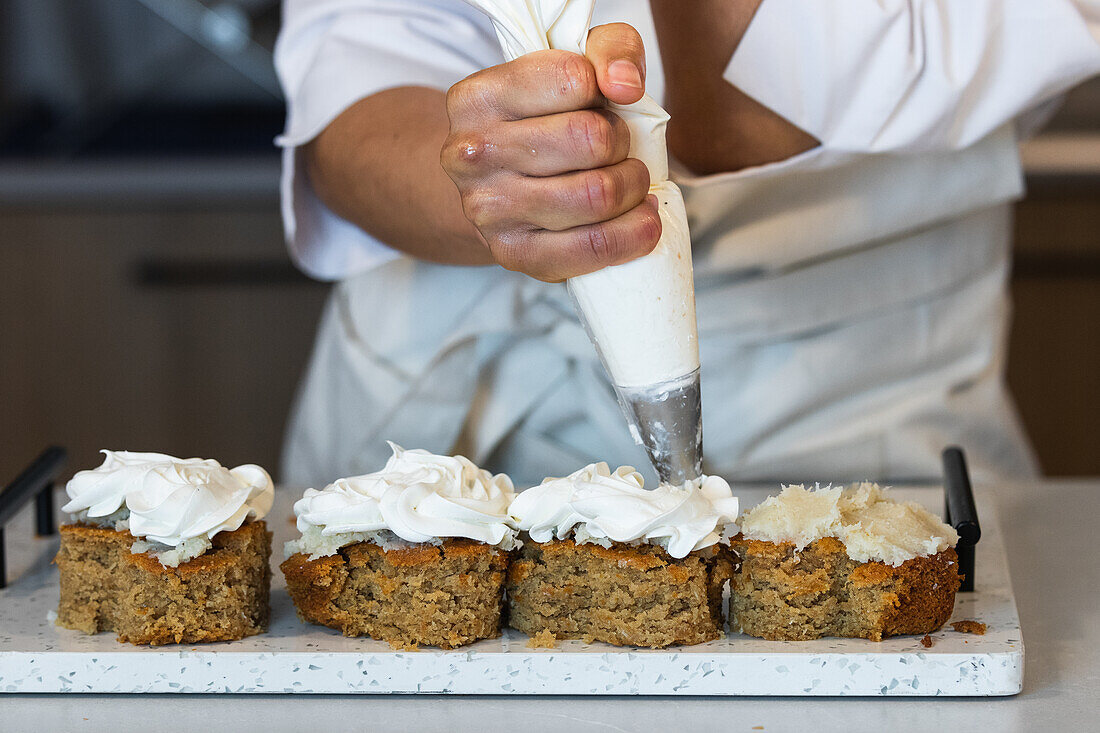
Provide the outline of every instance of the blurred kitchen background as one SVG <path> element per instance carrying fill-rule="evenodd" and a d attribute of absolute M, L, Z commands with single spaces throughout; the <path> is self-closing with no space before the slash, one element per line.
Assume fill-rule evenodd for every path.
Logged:
<path fill-rule="evenodd" d="M 292 267 L 283 246 L 278 204 L 279 155 L 272 142 L 283 126 L 283 105 L 270 57 L 280 17 L 277 0 L 3 0 L 0 10 L 0 480 L 7 481 L 49 442 L 69 447 L 71 469 L 98 465 L 98 447 L 159 450 L 185 456 L 214 456 L 231 465 L 247 462 L 276 467 L 283 427 L 329 286 L 308 280 Z M 1100 80 L 1076 89 L 1042 135 L 1024 146 L 1029 195 L 1018 207 L 1013 287 L 1016 309 L 1009 368 L 1009 382 L 1047 475 L 1100 475 L 1097 417 L 1100 407 Z"/>

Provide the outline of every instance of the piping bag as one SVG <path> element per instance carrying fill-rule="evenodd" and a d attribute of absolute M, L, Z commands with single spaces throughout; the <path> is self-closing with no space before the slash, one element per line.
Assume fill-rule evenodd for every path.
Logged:
<path fill-rule="evenodd" d="M 648 94 L 632 105 L 606 105 L 626 122 L 631 134 L 630 157 L 640 159 L 650 171 L 650 193 L 657 197 L 663 229 L 659 243 L 650 254 L 625 264 L 610 267 L 566 281 L 574 307 L 612 382 L 635 441 L 645 447 L 661 481 L 679 485 L 702 474 L 702 440 L 699 362 L 691 250 L 686 213 L 681 192 L 669 179 L 665 129 L 670 116 Z M 595 0 L 465 0 L 490 16 L 507 60 L 540 50 L 555 49 L 584 53 Z"/>

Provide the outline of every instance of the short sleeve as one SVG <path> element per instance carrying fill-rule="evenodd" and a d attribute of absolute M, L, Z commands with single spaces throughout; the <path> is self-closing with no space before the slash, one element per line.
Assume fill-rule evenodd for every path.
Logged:
<path fill-rule="evenodd" d="M 727 81 L 820 140 L 825 149 L 858 153 L 946 150 L 966 148 L 1010 122 L 1049 103 L 1072 86 L 1100 71 L 1100 0 L 764 0 L 724 73 Z"/>
<path fill-rule="evenodd" d="M 296 263 L 314 278 L 333 280 L 357 274 L 401 255 L 395 250 L 329 210 L 313 191 L 304 166 L 300 164 L 300 146 L 310 141 L 350 105 L 379 91 L 402 86 L 420 86 L 444 90 L 471 73 L 503 61 L 492 27 L 486 18 L 460 0 L 286 0 L 282 29 L 276 46 L 275 63 L 287 100 L 287 120 L 284 134 L 276 140 L 283 149 L 282 212 L 288 248 Z"/>

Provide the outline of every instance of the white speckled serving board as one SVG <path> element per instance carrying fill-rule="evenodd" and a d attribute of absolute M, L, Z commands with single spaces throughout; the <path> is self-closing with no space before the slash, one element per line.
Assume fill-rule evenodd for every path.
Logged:
<path fill-rule="evenodd" d="M 984 636 L 955 633 L 948 627 L 932 635 L 934 645 L 926 650 L 915 636 L 877 642 L 832 638 L 807 642 L 770 642 L 735 634 L 714 642 L 658 651 L 561 641 L 557 649 L 527 649 L 525 636 L 509 629 L 501 639 L 480 642 L 458 651 L 393 652 L 385 643 L 344 637 L 331 630 L 300 623 L 276 568 L 273 588 L 270 632 L 238 642 L 149 648 L 119 644 L 111 633 L 89 636 L 54 626 L 49 618 L 58 600 L 57 570 L 49 563 L 56 549 L 57 538 L 33 538 L 29 509 L 7 529 L 10 587 L 0 591 L 0 692 L 170 693 L 391 693 L 641 695 L 761 695 L 1004 696 L 1021 691 L 1024 649 L 996 512 L 987 494 L 977 498 L 984 533 L 977 550 L 977 592 L 959 594 L 953 619 L 977 619 L 990 627 Z M 273 564 L 282 561 L 281 543 L 295 533 L 288 519 L 296 491 L 281 490 L 269 522 L 276 540 Z M 941 489 L 897 489 L 896 497 L 917 500 L 938 513 L 942 505 Z M 765 492 L 738 490 L 745 507 L 759 502 Z"/>

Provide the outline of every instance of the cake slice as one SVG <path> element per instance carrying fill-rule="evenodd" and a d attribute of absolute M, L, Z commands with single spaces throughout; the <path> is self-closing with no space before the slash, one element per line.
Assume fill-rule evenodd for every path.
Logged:
<path fill-rule="evenodd" d="M 391 443 L 393 455 L 381 472 L 339 480 L 321 490 L 308 489 L 294 507 L 302 537 L 287 543 L 281 569 L 300 617 L 305 621 L 334 628 L 349 636 L 367 635 L 403 650 L 429 645 L 447 649 L 500 635 L 505 573 L 518 533 L 508 525 L 507 509 L 514 494 L 510 479 L 502 474 L 493 476 L 462 457 L 437 456 L 422 450 L 405 450 Z"/>
<path fill-rule="evenodd" d="M 61 527 L 61 547 L 55 562 L 60 566 L 61 588 L 58 624 L 91 634 L 101 631 L 116 631 L 118 641 L 153 645 L 237 640 L 266 630 L 269 614 L 268 597 L 271 577 L 269 563 L 271 534 L 262 520 L 244 524 L 237 530 L 216 533 L 210 550 L 176 566 L 165 566 L 151 553 L 132 553 L 134 538 L 130 533 L 78 523 Z"/>
<path fill-rule="evenodd" d="M 719 638 L 723 629 L 722 594 L 733 567 L 725 548 L 714 545 L 676 559 L 658 546 L 614 543 L 609 547 L 590 543 L 578 544 L 572 539 L 525 544 L 508 572 L 509 625 L 533 637 L 600 641 L 616 645 L 661 648 L 673 645 L 691 645 Z"/>
<path fill-rule="evenodd" d="M 426 543 L 387 550 L 372 542 L 360 542 L 343 547 L 335 554 L 311 560 L 304 553 L 293 554 L 281 567 L 301 619 L 340 630 L 346 636 L 367 636 L 385 641 L 397 649 L 414 649 L 423 644 L 448 649 L 500 635 L 502 588 L 509 554 L 489 545 L 470 540 L 448 539 L 438 544 Z"/>
<path fill-rule="evenodd" d="M 719 638 L 723 634 L 722 595 L 733 566 L 724 533 L 732 529 L 738 506 L 726 483 L 715 476 L 679 487 L 666 486 L 646 491 L 642 477 L 630 467 L 622 467 L 612 473 L 604 462 L 586 467 L 565 478 L 548 480 L 519 494 L 510 509 L 515 525 L 527 533 L 522 549 L 510 567 L 507 582 L 509 625 L 545 643 L 550 637 L 659 648 L 677 644 L 695 644 Z"/>
<path fill-rule="evenodd" d="M 790 486 L 741 517 L 741 533 L 731 543 L 741 562 L 731 584 L 730 612 L 731 627 L 747 634 L 771 640 L 808 640 L 827 636 L 864 638 L 878 641 L 887 636 L 930 633 L 940 628 L 950 617 L 960 582 L 956 553 L 957 533 L 917 504 L 893 502 L 877 485 L 864 483 L 850 487 L 808 490 L 801 486 Z"/>
<path fill-rule="evenodd" d="M 261 519 L 271 507 L 273 486 L 267 473 L 255 465 L 227 469 L 214 461 L 182 460 L 163 455 L 105 451 L 107 458 L 97 470 L 79 472 L 66 487 L 71 500 L 63 509 L 76 515 L 76 521 L 61 526 L 61 545 L 55 560 L 61 574 L 57 625 L 86 632 L 115 631 L 119 641 L 152 645 L 236 640 L 265 630 L 269 617 L 270 557 L 271 534 Z"/>

